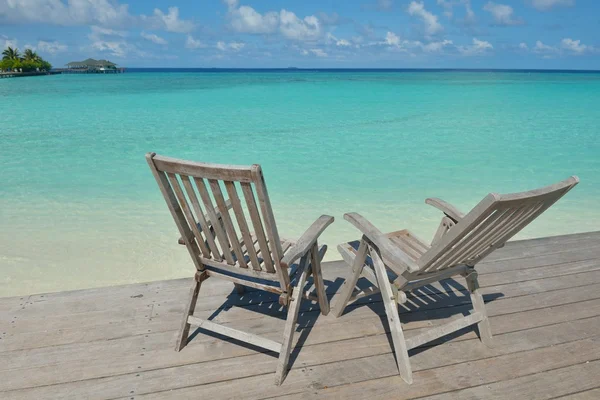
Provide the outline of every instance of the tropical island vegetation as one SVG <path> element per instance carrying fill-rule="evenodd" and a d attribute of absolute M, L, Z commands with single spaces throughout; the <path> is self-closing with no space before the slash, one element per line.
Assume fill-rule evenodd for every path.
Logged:
<path fill-rule="evenodd" d="M 30 72 L 33 71 L 48 71 L 53 67 L 50 63 L 39 56 L 36 52 L 31 49 L 26 49 L 21 57 L 18 48 L 7 47 L 2 53 L 2 59 L 0 62 L 0 70 L 5 71 L 9 70 L 14 71 Z"/>

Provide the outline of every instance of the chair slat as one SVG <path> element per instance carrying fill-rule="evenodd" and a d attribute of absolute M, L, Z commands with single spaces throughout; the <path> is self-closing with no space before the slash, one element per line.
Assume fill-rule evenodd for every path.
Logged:
<path fill-rule="evenodd" d="M 218 181 L 210 179 L 209 183 L 218 208 L 220 211 L 224 226 L 238 263 L 243 268 L 247 268 L 247 264 L 243 252 L 242 252 L 237 233 L 231 219 L 223 194 Z"/>
<path fill-rule="evenodd" d="M 269 249 L 263 228 L 263 227 L 251 185 L 242 181 L 241 186 L 254 229 L 254 231 L 257 237 L 261 252 L 261 257 L 263 260 L 265 268 L 268 272 L 275 272 Z"/>
<path fill-rule="evenodd" d="M 509 209 L 500 210 L 496 209 L 492 214 L 471 231 L 469 235 L 464 237 L 462 241 L 458 243 L 450 250 L 444 254 L 427 269 L 427 272 L 430 272 L 455 265 L 461 257 L 471 250 L 473 246 L 478 246 L 481 242 L 490 232 L 494 232 L 497 227 L 497 224 L 502 222 L 504 218 L 518 211 L 518 209 Z"/>
<path fill-rule="evenodd" d="M 237 191 L 234 183 L 230 181 L 225 181 L 224 183 L 236 217 L 242 235 L 243 243 L 251 243 L 251 245 L 246 247 L 246 251 L 248 255 L 251 265 L 254 270 L 260 271 L 262 270 L 254 247 L 250 231 L 247 224 L 245 217 Z"/>
<path fill-rule="evenodd" d="M 188 176 L 184 175 L 180 175 L 181 178 L 189 198 L 196 213 L 199 223 L 206 238 L 206 242 L 211 252 L 214 259 L 218 261 L 223 261 L 214 239 L 214 232 L 211 228 L 211 225 L 215 222 L 208 223 L 205 218 L 204 213 L 200 204 L 193 186 Z M 209 255 L 204 257 L 211 257 Z"/>
<path fill-rule="evenodd" d="M 482 223 L 462 242 L 457 245 L 437 262 L 428 271 L 440 270 L 443 267 L 449 267 L 457 264 L 468 253 L 481 244 L 482 240 L 488 235 L 496 229 L 496 224 L 504 217 L 515 210 L 506 209 L 502 210 L 497 210 Z"/>
<path fill-rule="evenodd" d="M 500 227 L 489 239 L 486 243 L 482 243 L 473 253 L 471 257 L 475 258 L 488 247 L 498 243 L 503 243 L 502 238 L 508 235 L 512 236 L 518 232 L 520 226 L 525 222 L 525 225 L 534 218 L 538 216 L 544 204 L 542 201 L 538 203 L 535 203 L 527 207 L 519 213 L 512 216 L 509 222 Z"/>
<path fill-rule="evenodd" d="M 186 219 L 190 227 L 196 238 L 197 244 L 205 257 L 211 256 L 209 250 L 204 242 L 204 238 L 198 229 L 197 224 L 189 206 L 179 183 L 175 174 L 171 173 L 167 173 L 168 178 L 172 188 L 174 191 Z"/>
<path fill-rule="evenodd" d="M 211 221 L 214 221 L 212 226 L 215 231 L 218 240 L 224 257 L 229 264 L 233 265 L 235 262 L 231 254 L 231 250 L 227 236 L 216 215 L 214 210 L 215 208 L 211 200 L 204 181 L 202 178 L 193 177 L 196 184 L 196 186 L 204 204 Z"/>
<path fill-rule="evenodd" d="M 519 222 L 513 229 L 509 231 L 503 234 L 505 235 L 494 240 L 498 243 L 504 243 L 507 241 L 540 215 L 554 203 L 553 201 L 549 204 L 545 204 L 541 207 L 535 212 L 530 214 L 524 219 Z M 490 247 L 487 249 L 483 249 L 477 257 L 476 260 L 477 261 L 481 260 L 495 249 L 495 247 Z"/>
<path fill-rule="evenodd" d="M 266 188 L 261 179 L 256 185 L 256 191 L 261 209 L 264 223 L 264 227 L 268 237 L 271 253 L 273 256 L 273 261 L 278 264 L 283 256 L 283 253 L 280 240 L 270 202 Z"/>

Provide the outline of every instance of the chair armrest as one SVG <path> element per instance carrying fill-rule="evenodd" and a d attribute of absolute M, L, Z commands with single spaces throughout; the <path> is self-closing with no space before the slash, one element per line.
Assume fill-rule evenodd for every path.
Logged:
<path fill-rule="evenodd" d="M 322 215 L 309 227 L 292 248 L 291 247 L 282 259 L 280 263 L 283 267 L 289 267 L 293 262 L 307 253 L 316 242 L 318 238 L 328 226 L 334 222 L 334 217 L 326 215 Z"/>
<path fill-rule="evenodd" d="M 214 211 L 218 220 L 220 220 L 222 215 L 218 207 L 217 206 L 214 210 Z M 212 222 L 208 214 L 204 216 L 207 222 L 209 228 L 212 226 Z M 229 210 L 232 208 L 232 204 L 230 200 L 227 200 L 226 203 L 227 210 Z M 178 244 L 183 245 L 185 245 L 185 243 L 182 237 L 181 236 L 178 240 Z M 202 229 L 199 223 L 197 225 L 199 231 L 202 232 Z"/>
<path fill-rule="evenodd" d="M 402 250 L 391 242 L 391 240 L 372 224 L 358 213 L 349 213 L 344 214 L 344 218 L 351 223 L 363 233 L 371 242 L 377 246 L 382 256 L 387 262 L 392 263 L 401 268 L 407 270 L 411 273 L 419 270 L 418 265 Z M 397 268 L 393 270 L 397 271 Z"/>
<path fill-rule="evenodd" d="M 437 198 L 427 198 L 424 203 L 431 205 L 436 208 L 443 212 L 446 216 L 453 220 L 456 223 L 462 219 L 465 214 L 460 211 L 455 207 L 447 202 L 441 199 Z"/>

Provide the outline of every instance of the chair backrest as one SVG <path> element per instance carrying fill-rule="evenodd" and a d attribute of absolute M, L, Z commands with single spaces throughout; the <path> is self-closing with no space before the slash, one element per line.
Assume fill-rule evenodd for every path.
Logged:
<path fill-rule="evenodd" d="M 283 289 L 289 285 L 289 276 L 280 266 L 283 251 L 260 165 L 245 166 L 225 165 L 193 162 L 165 157 L 148 152 L 146 158 L 185 243 L 198 269 L 210 268 L 257 278 L 278 280 Z"/>
<path fill-rule="evenodd" d="M 579 180 L 575 175 L 568 179 L 550 186 L 530 191 L 518 193 L 501 195 L 493 193 L 489 194 L 453 227 L 419 259 L 420 272 L 430 272 L 442 270 L 457 265 L 464 265 L 473 266 L 497 248 L 501 247 L 512 237 L 547 209 L 577 184 Z"/>

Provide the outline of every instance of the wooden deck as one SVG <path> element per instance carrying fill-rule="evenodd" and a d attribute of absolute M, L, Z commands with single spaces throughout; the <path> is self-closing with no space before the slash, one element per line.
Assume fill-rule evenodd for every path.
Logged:
<path fill-rule="evenodd" d="M 407 386 L 398 375 L 388 336 L 381 298 L 378 294 L 353 307 L 340 318 L 321 316 L 316 305 L 303 301 L 290 372 L 282 387 L 273 386 L 277 355 L 197 332 L 188 346 L 179 354 L 172 349 L 191 279 L 187 279 L 22 297 L 0 298 L 0 399 L 206 399 L 325 398 L 348 399 L 481 399 L 548 399 L 553 398 L 600 399 L 600 232 L 589 233 L 514 242 L 494 253 L 478 268 L 495 342 L 493 350 L 484 346 L 470 328 L 438 344 L 416 349 L 411 355 L 415 383 Z M 241 296 L 234 293 L 232 283 L 208 280 L 202 288 L 196 314 L 279 341 L 284 317 L 274 295 L 253 291 Z M 448 281 L 418 290 L 400 315 L 408 338 L 424 328 L 451 319 L 470 309 L 470 300 L 462 281 Z M 328 293 L 334 295 L 347 269 L 340 261 L 323 265 Z"/>

